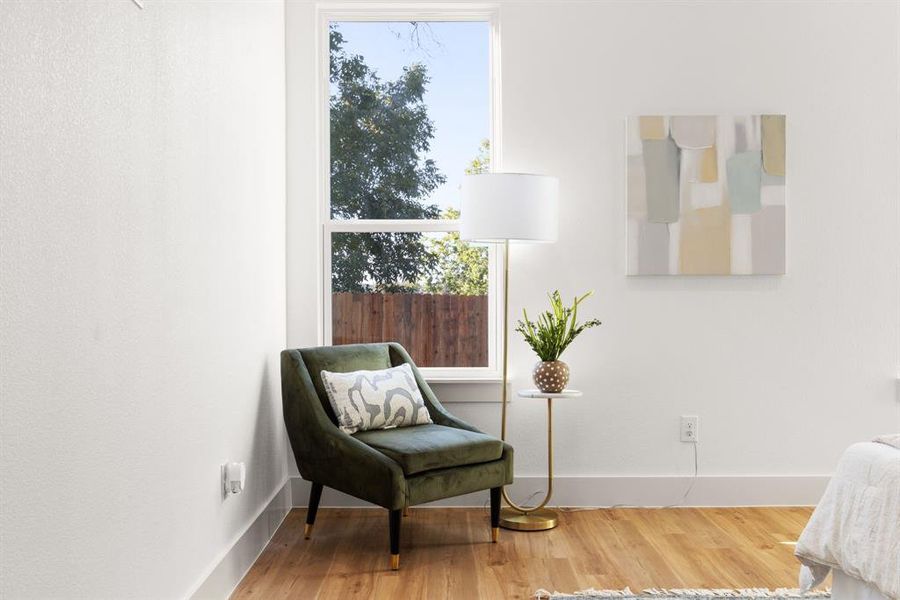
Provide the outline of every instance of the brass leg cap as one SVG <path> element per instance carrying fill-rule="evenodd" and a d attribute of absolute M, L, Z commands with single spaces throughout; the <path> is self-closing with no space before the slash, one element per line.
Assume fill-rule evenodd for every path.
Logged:
<path fill-rule="evenodd" d="M 391 569 L 395 571 L 399 569 L 400 554 L 392 554 L 391 557 Z"/>
<path fill-rule="evenodd" d="M 500 528 L 498 527 L 492 527 L 491 530 L 491 535 L 492 543 L 497 543 L 499 539 Z"/>
<path fill-rule="evenodd" d="M 311 536 L 313 528 L 313 524 L 307 524 L 305 525 L 304 534 L 304 538 L 308 540 L 312 537 Z"/>

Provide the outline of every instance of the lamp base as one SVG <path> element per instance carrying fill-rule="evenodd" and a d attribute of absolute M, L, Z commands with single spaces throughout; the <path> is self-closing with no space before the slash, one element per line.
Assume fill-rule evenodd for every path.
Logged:
<path fill-rule="evenodd" d="M 523 513 L 508 507 L 500 510 L 500 526 L 507 529 L 522 531 L 539 531 L 548 530 L 554 528 L 558 525 L 558 514 L 554 511 L 546 509 L 538 509 L 531 512 Z"/>

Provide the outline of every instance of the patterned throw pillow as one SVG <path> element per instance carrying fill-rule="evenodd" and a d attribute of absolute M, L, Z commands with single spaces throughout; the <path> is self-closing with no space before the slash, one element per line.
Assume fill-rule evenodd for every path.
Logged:
<path fill-rule="evenodd" d="M 340 373 L 321 371 L 321 377 L 332 407 L 337 416 L 340 429 L 349 434 L 359 431 L 400 427 L 432 423 L 430 416 L 409 364 L 405 363 L 399 366 L 382 370 Z"/>

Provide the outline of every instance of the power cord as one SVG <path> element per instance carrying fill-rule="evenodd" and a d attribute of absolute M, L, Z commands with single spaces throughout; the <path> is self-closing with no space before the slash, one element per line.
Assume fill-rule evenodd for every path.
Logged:
<path fill-rule="evenodd" d="M 694 450 L 694 472 L 690 484 L 677 504 L 665 506 L 662 508 L 673 508 L 682 506 L 694 488 L 699 476 L 699 442 L 695 441 L 693 444 Z"/>
<path fill-rule="evenodd" d="M 678 502 L 660 507 L 665 509 L 672 508 L 682 507 L 685 502 L 693 490 L 699 477 L 699 466 L 700 462 L 699 455 L 699 442 L 695 442 L 693 445 L 694 470 L 691 480 L 687 488 Z M 618 508 L 647 508 L 641 506 L 626 504 L 617 504 L 601 508 L 615 509 Z M 588 510 L 596 510 L 592 507 L 586 507 L 562 509 L 557 505 L 555 508 L 569 512 Z"/>
<path fill-rule="evenodd" d="M 699 477 L 699 466 L 700 462 L 699 453 L 699 442 L 692 443 L 693 449 L 693 459 L 694 465 L 693 474 L 688 486 L 678 502 L 660 507 L 665 509 L 682 507 L 695 487 Z M 573 512 L 589 510 L 595 510 L 599 508 L 615 509 L 620 508 L 647 508 L 641 506 L 626 504 L 617 504 L 605 507 L 591 507 L 563 508 L 558 505 L 550 507 L 558 510 L 562 510 L 568 512 Z M 525 501 L 525 505 L 538 495 L 543 494 L 545 490 L 537 490 L 528 496 Z M 482 507 L 483 512 L 487 512 L 488 501 L 485 501 Z"/>
<path fill-rule="evenodd" d="M 534 498 L 539 495 L 544 494 L 544 490 L 537 490 L 526 498 L 525 502 L 526 504 Z M 485 501 L 482 506 L 483 512 L 487 512 L 487 506 L 489 501 Z"/>

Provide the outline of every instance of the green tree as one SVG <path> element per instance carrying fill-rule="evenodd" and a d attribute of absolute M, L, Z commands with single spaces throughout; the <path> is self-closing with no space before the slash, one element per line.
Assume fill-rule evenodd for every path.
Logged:
<path fill-rule="evenodd" d="M 349 54 L 344 50 L 344 39 L 337 27 L 330 28 L 330 62 L 331 216 L 342 219 L 434 219 L 440 216 L 439 206 L 424 201 L 446 180 L 434 161 L 426 157 L 435 131 L 423 99 L 428 81 L 426 67 L 414 62 L 394 81 L 382 81 L 361 56 Z M 334 235 L 332 241 L 332 283 L 334 291 L 403 291 L 433 269 L 434 257 L 425 244 L 421 233 L 348 233 Z"/>
<path fill-rule="evenodd" d="M 433 257 L 433 267 L 424 279 L 421 287 L 426 292 L 431 293 L 465 295 L 483 295 L 487 293 L 488 277 L 487 247 L 475 246 L 462 241 L 458 232 L 450 232 L 439 238 L 428 240 L 428 248 Z M 443 219 L 458 219 L 461 214 L 458 210 L 450 208 L 445 211 Z"/>
<path fill-rule="evenodd" d="M 426 292 L 433 293 L 469 295 L 486 295 L 488 287 L 488 253 L 486 247 L 472 245 L 462 241 L 458 232 L 451 232 L 437 239 L 429 239 L 428 248 L 433 257 L 433 266 L 425 278 L 421 286 Z M 490 141 L 485 139 L 481 143 L 476 156 L 465 170 L 468 175 L 488 172 L 490 165 Z M 457 219 L 461 216 L 459 210 L 448 208 L 441 217 L 445 219 Z"/>
<path fill-rule="evenodd" d="M 465 169 L 465 173 L 469 175 L 485 173 L 489 172 L 490 168 L 490 139 L 483 139 L 480 144 L 476 157 L 471 161 L 469 166 Z"/>

